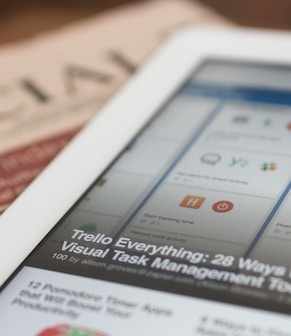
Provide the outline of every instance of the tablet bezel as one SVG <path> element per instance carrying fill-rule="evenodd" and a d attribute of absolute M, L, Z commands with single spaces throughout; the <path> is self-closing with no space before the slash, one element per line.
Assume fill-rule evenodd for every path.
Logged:
<path fill-rule="evenodd" d="M 175 33 L 98 114 L 20 196 L 0 218 L 0 253 L 3 259 L 0 276 L 1 285 L 57 222 L 131 140 L 145 124 L 206 57 L 261 63 L 290 64 L 291 54 L 291 39 L 288 33 L 252 30 L 207 28 L 193 28 L 189 27 Z"/>

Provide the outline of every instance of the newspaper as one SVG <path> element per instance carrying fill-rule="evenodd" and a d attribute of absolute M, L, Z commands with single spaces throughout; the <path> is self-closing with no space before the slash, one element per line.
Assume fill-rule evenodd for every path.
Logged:
<path fill-rule="evenodd" d="M 31 39 L 4 47 L 0 51 L 0 212 L 4 210 L 82 127 L 132 74 L 169 34 L 183 24 L 208 24 L 220 25 L 229 24 L 226 20 L 199 4 L 180 0 L 162 0 L 160 1 L 149 1 L 121 7 L 101 14 L 94 17 Z"/>

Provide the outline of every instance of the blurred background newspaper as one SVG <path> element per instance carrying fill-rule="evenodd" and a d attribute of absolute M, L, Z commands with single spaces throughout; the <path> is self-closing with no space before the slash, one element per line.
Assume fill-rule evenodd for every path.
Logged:
<path fill-rule="evenodd" d="M 200 4 L 181 0 L 161 0 L 136 3 L 109 10 L 90 18 L 32 38 L 0 48 L 0 212 L 4 210 L 39 173 L 66 144 L 132 74 L 170 33 L 183 25 L 189 24 L 224 25 L 230 22 Z"/>

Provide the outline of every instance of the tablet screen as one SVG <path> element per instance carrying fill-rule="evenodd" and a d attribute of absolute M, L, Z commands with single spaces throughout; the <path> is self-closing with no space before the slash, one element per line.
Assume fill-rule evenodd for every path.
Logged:
<path fill-rule="evenodd" d="M 102 176 L 92 186 L 23 264 L 13 279 L 3 290 L 0 306 L 5 317 L 4 330 L 14 335 L 18 331 L 28 335 L 148 335 L 148 333 L 168 335 L 220 335 L 230 336 L 239 335 L 291 335 L 287 317 L 291 310 L 291 199 L 290 195 L 291 137 L 291 97 L 290 68 L 215 60 L 207 60 L 190 78 Z M 19 324 L 10 323 L 16 315 Z"/>

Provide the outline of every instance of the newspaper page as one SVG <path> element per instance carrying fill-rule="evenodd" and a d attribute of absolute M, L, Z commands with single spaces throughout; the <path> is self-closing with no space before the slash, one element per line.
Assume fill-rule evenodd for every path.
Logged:
<path fill-rule="evenodd" d="M 182 25 L 189 24 L 225 25 L 229 22 L 198 3 L 178 0 L 163 1 L 162 0 L 135 4 L 108 11 L 91 18 L 19 43 L 0 48 L 0 212 L 4 211 L 9 205 L 81 128 L 131 75 L 170 33 Z"/>

